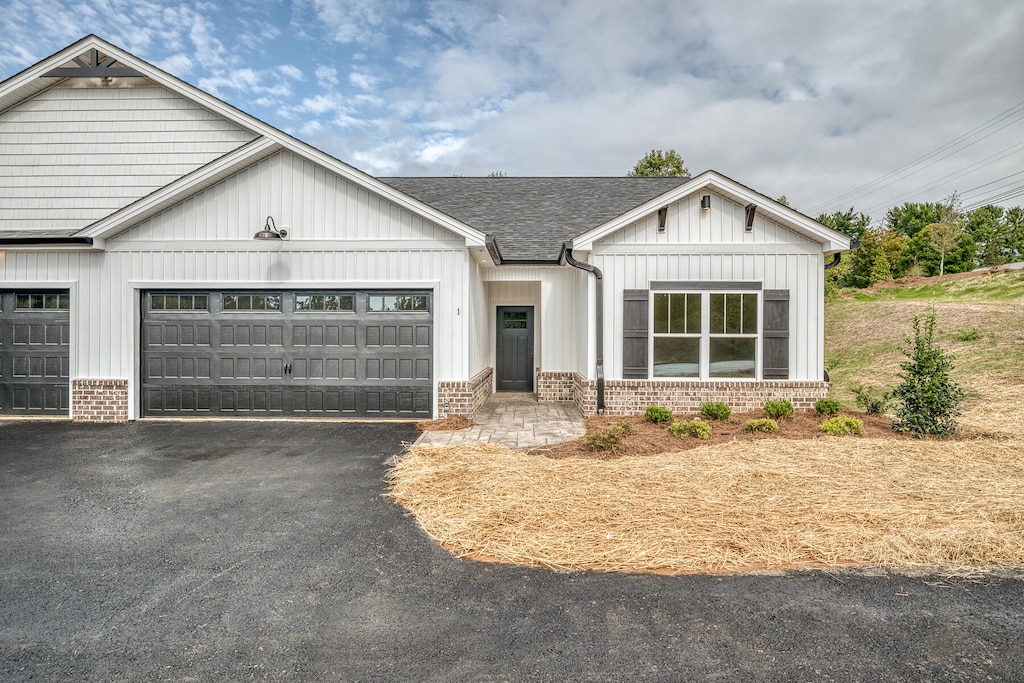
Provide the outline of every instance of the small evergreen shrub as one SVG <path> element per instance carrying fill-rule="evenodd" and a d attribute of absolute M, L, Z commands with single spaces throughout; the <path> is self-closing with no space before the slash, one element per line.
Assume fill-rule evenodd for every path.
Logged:
<path fill-rule="evenodd" d="M 731 414 L 731 409 L 725 402 L 706 402 L 701 404 L 701 415 L 710 419 L 717 420 L 728 420 Z"/>
<path fill-rule="evenodd" d="M 963 414 L 959 406 L 965 397 L 965 392 L 951 377 L 955 356 L 938 347 L 935 342 L 936 313 L 932 306 L 924 314 L 914 316 L 912 326 L 913 336 L 904 334 L 905 345 L 903 352 L 909 359 L 901 364 L 901 383 L 892 393 L 897 402 L 896 417 L 891 424 L 898 432 L 909 432 L 920 438 L 925 435 L 944 436 L 956 433 L 958 429 L 957 417 Z"/>
<path fill-rule="evenodd" d="M 744 425 L 743 431 L 750 433 L 754 432 L 771 433 L 778 431 L 778 424 L 775 419 L 765 418 L 748 420 Z"/>
<path fill-rule="evenodd" d="M 823 398 L 816 401 L 815 406 L 815 413 L 821 416 L 834 416 L 839 414 L 842 410 L 842 403 L 837 399 L 827 398 Z"/>
<path fill-rule="evenodd" d="M 673 417 L 672 411 L 662 406 L 651 405 L 646 408 L 645 412 L 645 416 L 647 420 L 653 423 L 663 423 L 670 422 Z"/>
<path fill-rule="evenodd" d="M 621 450 L 624 436 L 637 433 L 637 427 L 631 423 L 623 422 L 611 423 L 606 431 L 591 432 L 583 438 L 591 450 L 608 451 L 616 451 Z"/>
<path fill-rule="evenodd" d="M 846 416 L 839 416 L 825 420 L 821 425 L 821 431 L 834 435 L 864 435 L 865 433 L 862 420 Z"/>
<path fill-rule="evenodd" d="M 709 439 L 711 429 L 708 423 L 695 417 L 692 421 L 675 421 L 669 428 L 672 434 L 680 438 L 687 438 L 692 437 L 700 439 Z"/>
<path fill-rule="evenodd" d="M 779 400 L 766 400 L 763 406 L 765 412 L 768 417 L 776 420 L 793 417 L 794 409 L 792 402 L 787 399 L 781 399 Z"/>
<path fill-rule="evenodd" d="M 619 438 L 637 433 L 638 429 L 636 425 L 628 422 L 616 422 L 609 425 L 609 432 L 620 437 Z"/>
<path fill-rule="evenodd" d="M 868 414 L 881 414 L 885 413 L 889 406 L 889 402 L 891 397 L 889 392 L 880 390 L 874 387 L 866 386 L 856 386 L 851 388 L 856 397 L 856 404 Z"/>

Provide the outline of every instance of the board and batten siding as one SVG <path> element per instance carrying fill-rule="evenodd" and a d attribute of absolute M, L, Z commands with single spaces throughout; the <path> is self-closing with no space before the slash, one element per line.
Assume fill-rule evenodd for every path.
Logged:
<path fill-rule="evenodd" d="M 656 214 L 644 219 L 596 243 L 590 261 L 604 272 L 605 284 L 605 359 L 606 377 L 613 379 L 623 378 L 623 291 L 627 289 L 647 289 L 652 281 L 746 281 L 762 283 L 762 289 L 789 290 L 790 297 L 789 359 L 791 380 L 821 380 L 823 376 L 824 257 L 819 244 L 760 215 L 756 216 L 753 231 L 744 232 L 744 207 L 716 194 L 712 194 L 712 209 L 702 213 L 699 193 L 670 206 L 665 232 L 658 232 Z"/>
<path fill-rule="evenodd" d="M 585 374 L 587 365 L 586 343 L 588 319 L 585 307 L 581 307 L 579 291 L 586 288 L 586 273 L 571 267 L 501 267 L 482 269 L 487 295 L 487 315 L 484 322 L 489 328 L 488 340 L 490 363 L 493 367 L 495 336 L 495 307 L 502 305 L 535 305 L 535 366 L 546 372 L 580 372 Z"/>
<path fill-rule="evenodd" d="M 256 135 L 158 86 L 118 87 L 71 87 L 63 84 L 49 89 L 0 114 L 0 191 L 5 209 L 0 214 L 0 230 L 78 230 L 254 139 Z"/>

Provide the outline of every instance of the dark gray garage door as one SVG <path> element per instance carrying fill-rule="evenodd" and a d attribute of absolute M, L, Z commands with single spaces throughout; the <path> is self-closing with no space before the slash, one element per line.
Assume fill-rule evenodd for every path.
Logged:
<path fill-rule="evenodd" d="M 283 416 L 430 417 L 432 402 L 432 293 L 422 291 L 153 291 L 143 295 L 143 413 L 149 415 Z"/>
<path fill-rule="evenodd" d="M 69 415 L 69 321 L 70 299 L 68 290 L 43 292 L 13 291 L 0 293 L 0 415 Z"/>

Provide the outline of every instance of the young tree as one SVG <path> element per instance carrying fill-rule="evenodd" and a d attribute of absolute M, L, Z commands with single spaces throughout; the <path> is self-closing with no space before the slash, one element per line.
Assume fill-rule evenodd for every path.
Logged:
<path fill-rule="evenodd" d="M 958 432 L 957 417 L 961 415 L 960 405 L 965 397 L 965 391 L 950 377 L 955 357 L 937 346 L 934 339 L 937 316 L 934 307 L 929 307 L 926 312 L 915 316 L 912 323 L 913 337 L 905 334 L 903 352 L 909 359 L 901 365 L 901 383 L 892 394 L 897 401 L 896 418 L 892 423 L 893 428 L 900 432 L 910 432 L 919 437 L 926 435 L 945 436 Z"/>
<path fill-rule="evenodd" d="M 690 173 L 686 168 L 680 155 L 673 149 L 666 151 L 653 149 L 638 161 L 627 175 L 631 177 L 654 176 L 664 177 L 669 176 L 690 177 Z"/>
<path fill-rule="evenodd" d="M 939 276 L 943 275 L 945 269 L 946 255 L 954 249 L 961 237 L 961 231 L 959 227 L 946 223 L 935 223 L 927 226 L 928 233 L 929 245 L 939 254 Z"/>

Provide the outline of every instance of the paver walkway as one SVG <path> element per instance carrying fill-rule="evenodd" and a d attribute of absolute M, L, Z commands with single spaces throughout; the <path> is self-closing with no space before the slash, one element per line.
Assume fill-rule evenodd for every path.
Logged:
<path fill-rule="evenodd" d="M 533 393 L 494 393 L 473 417 L 474 426 L 463 430 L 436 432 L 423 432 L 415 443 L 430 445 L 453 445 L 482 441 L 502 444 L 515 449 L 531 448 L 573 440 L 584 435 L 585 431 L 582 416 L 573 403 L 539 402 Z"/>

